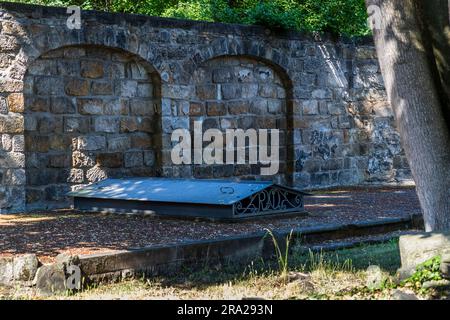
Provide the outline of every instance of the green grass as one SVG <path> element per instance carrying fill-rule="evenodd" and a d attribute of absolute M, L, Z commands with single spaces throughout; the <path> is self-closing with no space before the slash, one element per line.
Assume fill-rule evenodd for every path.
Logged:
<path fill-rule="evenodd" d="M 393 275 L 400 266 L 400 255 L 398 245 L 398 238 L 389 242 L 375 245 L 364 245 L 354 248 L 324 253 L 324 260 L 328 263 L 341 265 L 346 262 L 351 262 L 352 267 L 356 270 L 366 270 L 371 265 L 378 265 L 383 270 Z"/>
<path fill-rule="evenodd" d="M 294 246 L 288 260 L 289 264 L 281 269 L 276 258 L 269 260 L 259 259 L 245 265 L 233 263 L 224 265 L 204 266 L 196 269 L 188 268 L 184 269 L 172 276 L 164 277 L 163 276 L 123 281 L 115 284 L 101 285 L 87 289 L 80 293 L 53 297 L 57 299 L 151 299 L 156 298 L 165 299 L 169 298 L 192 299 L 239 299 L 243 297 L 262 297 L 268 299 L 369 299 L 384 297 L 384 288 L 375 292 L 369 290 L 365 287 L 366 279 L 365 271 L 369 265 L 378 265 L 388 277 L 392 276 L 400 265 L 399 251 L 397 241 L 389 242 L 375 245 L 364 245 L 355 248 L 330 252 L 318 253 L 304 252 Z M 11 293 L 2 297 L 18 299 L 24 298 L 23 294 Z M 300 281 L 293 281 L 288 277 L 293 274 L 299 274 L 305 278 Z M 38 299 L 44 298 L 34 295 L 27 297 Z"/>

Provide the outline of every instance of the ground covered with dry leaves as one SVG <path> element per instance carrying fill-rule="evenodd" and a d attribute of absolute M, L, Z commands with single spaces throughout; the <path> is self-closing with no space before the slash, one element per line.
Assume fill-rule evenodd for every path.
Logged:
<path fill-rule="evenodd" d="M 108 215 L 92 213 L 81 213 L 70 210 L 18 215 L 0 215 L 0 256 L 35 253 L 43 263 L 51 262 L 58 253 L 84 254 L 107 252 L 149 246 L 157 244 L 171 244 L 194 240 L 216 239 L 223 237 L 241 235 L 262 231 L 266 229 L 277 230 L 289 230 L 293 228 L 323 225 L 355 223 L 359 221 L 378 220 L 394 217 L 402 217 L 420 213 L 420 207 L 413 188 L 372 188 L 319 192 L 305 198 L 306 210 L 310 213 L 288 218 L 264 219 L 235 223 L 225 223 L 202 221 L 148 218 L 138 216 Z"/>

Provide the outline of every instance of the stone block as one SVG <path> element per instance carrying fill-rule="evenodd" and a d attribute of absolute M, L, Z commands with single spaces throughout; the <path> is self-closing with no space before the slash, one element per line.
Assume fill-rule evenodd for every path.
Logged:
<path fill-rule="evenodd" d="M 192 102 L 191 102 L 189 106 L 189 115 L 192 116 L 200 116 L 204 114 L 204 106 L 202 103 Z"/>
<path fill-rule="evenodd" d="M 0 114 L 7 114 L 9 112 L 8 108 L 7 101 L 4 97 L 0 96 Z"/>
<path fill-rule="evenodd" d="M 139 124 L 136 118 L 134 117 L 128 117 L 124 118 L 121 118 L 120 121 L 120 132 L 122 133 L 135 132 L 139 130 Z"/>
<path fill-rule="evenodd" d="M 81 169 L 70 169 L 69 175 L 67 179 L 67 182 L 70 183 L 79 184 L 84 182 L 84 171 Z"/>
<path fill-rule="evenodd" d="M 341 129 L 349 129 L 353 127 L 354 122 L 351 116 L 345 115 L 340 115 L 342 116 L 338 116 L 338 121 L 340 130 Z"/>
<path fill-rule="evenodd" d="M 152 100 L 138 99 L 132 99 L 130 102 L 130 114 L 134 116 L 146 116 L 153 115 L 154 113 L 153 101 Z"/>
<path fill-rule="evenodd" d="M 112 95 L 113 93 L 113 87 L 111 83 L 112 82 L 93 82 L 91 86 L 91 94 L 94 95 Z"/>
<path fill-rule="evenodd" d="M 52 264 L 50 265 L 44 265 L 40 267 L 37 271 L 36 276 L 35 285 L 41 294 L 49 294 L 62 293 L 66 292 L 66 277 L 63 266 L 59 264 Z"/>
<path fill-rule="evenodd" d="M 196 90 L 197 98 L 201 100 L 213 100 L 217 98 L 217 89 L 216 85 L 198 85 L 197 87 L 196 85 Z"/>
<path fill-rule="evenodd" d="M 107 115 L 128 115 L 129 113 L 129 100 L 125 99 L 113 99 L 115 100 L 106 101 L 104 105 L 104 114 Z"/>
<path fill-rule="evenodd" d="M 26 191 L 26 203 L 29 204 L 30 204 L 41 201 L 43 198 L 44 200 L 44 191 L 39 188 L 32 188 L 27 186 Z"/>
<path fill-rule="evenodd" d="M 9 115 L 9 116 L 0 115 L 0 133 L 22 133 L 24 130 L 24 120 L 22 116 L 13 116 Z"/>
<path fill-rule="evenodd" d="M 53 168 L 64 168 L 69 167 L 70 161 L 70 157 L 66 154 L 54 154 L 50 155 L 47 155 L 48 159 L 48 167 Z"/>
<path fill-rule="evenodd" d="M 450 254 L 450 233 L 428 232 L 401 236 L 399 240 L 399 245 L 401 261 L 401 273 L 402 277 L 407 277 L 413 273 L 418 265 L 436 256 Z"/>
<path fill-rule="evenodd" d="M 244 116 L 239 118 L 238 119 L 238 128 L 240 128 L 244 130 L 251 129 L 255 128 L 255 117 L 253 116 Z"/>
<path fill-rule="evenodd" d="M 23 94 L 19 93 L 13 93 L 8 96 L 8 103 L 9 111 L 12 112 L 19 113 L 23 113 L 24 111 L 24 98 Z"/>
<path fill-rule="evenodd" d="M 257 117 L 256 120 L 257 128 L 268 129 L 274 129 L 278 128 L 276 119 L 274 119 L 274 117 L 267 116 L 265 117 Z"/>
<path fill-rule="evenodd" d="M 145 133 L 139 133 L 137 134 L 132 134 L 131 137 L 131 148 L 136 149 L 147 149 L 151 148 L 152 144 L 152 141 L 151 136 Z"/>
<path fill-rule="evenodd" d="M 5 186 L 6 185 L 13 185 L 17 186 L 21 185 L 25 185 L 26 181 L 25 169 L 10 169 L 8 170 L 7 170 L 5 175 L 3 178 Z"/>
<path fill-rule="evenodd" d="M 107 144 L 109 152 L 110 151 L 124 151 L 130 148 L 131 146 L 130 137 L 127 135 L 121 135 L 119 136 L 116 135 L 108 137 Z"/>
<path fill-rule="evenodd" d="M 127 65 L 129 73 L 129 74 L 133 80 L 147 80 L 149 77 L 149 75 L 147 71 L 141 64 L 132 62 L 134 63 L 132 63 Z"/>
<path fill-rule="evenodd" d="M 55 173 L 56 177 L 56 182 L 59 183 L 65 183 L 63 184 L 47 186 L 45 189 L 45 200 L 48 201 L 62 202 L 67 201 L 67 194 L 70 190 L 70 188 L 67 184 L 66 186 L 68 175 L 65 171 L 64 174 L 60 169 L 59 172 Z"/>
<path fill-rule="evenodd" d="M 82 77 L 94 79 L 101 78 L 104 76 L 104 67 L 102 62 L 100 61 L 83 61 L 82 59 L 81 64 L 81 75 Z"/>
<path fill-rule="evenodd" d="M 70 47 L 64 49 L 64 57 L 69 58 L 80 58 L 85 56 L 86 55 L 86 51 L 85 48 L 77 47 Z"/>
<path fill-rule="evenodd" d="M 49 151 L 50 147 L 50 145 L 49 140 L 47 136 L 34 136 L 26 135 L 25 138 L 25 142 L 26 150 L 30 152 L 42 152 L 44 153 Z"/>
<path fill-rule="evenodd" d="M 138 97 L 145 98 L 149 98 L 153 97 L 153 85 L 150 83 L 140 83 L 138 84 L 137 93 Z"/>
<path fill-rule="evenodd" d="M 234 118 L 221 118 L 220 121 L 220 128 L 223 130 L 237 128 L 237 120 Z"/>
<path fill-rule="evenodd" d="M 106 168 L 101 168 L 97 166 L 92 167 L 94 168 L 89 169 L 86 173 L 86 177 L 89 183 L 93 183 L 101 181 L 107 178 L 108 178 L 108 174 L 106 170 Z"/>
<path fill-rule="evenodd" d="M 75 79 L 71 78 L 66 81 L 65 88 L 65 93 L 70 96 L 85 96 L 89 95 L 89 83 L 87 80 L 79 79 Z"/>
<path fill-rule="evenodd" d="M 318 101 L 316 100 L 307 100 L 302 102 L 302 110 L 304 115 L 317 115 L 319 111 L 318 108 Z"/>
<path fill-rule="evenodd" d="M 328 185 L 330 182 L 330 178 L 329 173 L 325 172 L 318 172 L 320 173 L 315 173 L 311 174 L 310 179 L 312 185 L 320 186 L 321 185 Z"/>
<path fill-rule="evenodd" d="M 241 100 L 237 101 L 231 101 L 227 103 L 228 107 L 228 111 L 230 115 L 237 115 L 244 114 L 248 114 L 250 110 L 250 105 L 249 101 Z"/>
<path fill-rule="evenodd" d="M 122 97 L 126 97 L 128 98 L 137 96 L 137 91 L 138 83 L 137 81 L 129 80 L 122 80 L 124 81 L 119 81 L 116 85 L 116 94 L 121 96 Z"/>
<path fill-rule="evenodd" d="M 265 114 L 268 110 L 268 104 L 272 104 L 272 101 L 279 101 L 277 100 L 271 100 L 260 98 L 255 98 L 257 99 L 252 99 L 250 103 L 250 109 L 252 113 L 259 114 Z M 277 104 L 277 102 L 274 103 Z"/>
<path fill-rule="evenodd" d="M 48 138 L 49 140 L 49 150 L 52 151 L 67 151 L 67 150 L 71 144 L 71 139 L 69 136 L 61 135 L 53 135 Z"/>
<path fill-rule="evenodd" d="M 274 100 L 272 99 L 267 101 L 267 111 L 270 113 L 275 114 L 279 114 L 283 112 L 283 105 L 282 100 L 276 99 L 278 100 Z M 258 109 L 262 112 L 264 112 L 264 109 Z"/>
<path fill-rule="evenodd" d="M 14 265 L 13 270 L 14 280 L 19 281 L 32 281 L 34 278 L 38 268 L 40 264 L 35 254 L 25 254 L 23 255 L 15 256 L 13 260 Z"/>
<path fill-rule="evenodd" d="M 254 98 L 258 96 L 258 84 L 242 84 L 241 87 L 241 97 L 245 99 L 250 99 Z M 264 97 L 261 93 L 262 88 L 260 91 L 260 95 Z M 276 98 L 276 94 L 275 92 L 275 96 Z"/>
<path fill-rule="evenodd" d="M 104 136 L 96 135 L 89 135 L 85 136 L 82 136 L 78 137 L 77 145 L 77 149 L 83 151 L 92 151 L 105 149 L 106 145 L 106 139 Z"/>
<path fill-rule="evenodd" d="M 5 151 L 11 151 L 12 149 L 12 136 L 9 134 L 2 134 L 1 137 L 1 142 L 2 150 Z"/>
<path fill-rule="evenodd" d="M 124 154 L 125 167 L 127 168 L 138 167 L 143 166 L 143 153 L 141 152 L 128 152 Z"/>
<path fill-rule="evenodd" d="M 96 165 L 101 167 L 112 168 L 119 168 L 123 166 L 123 153 L 119 152 L 114 152 L 116 153 L 99 153 L 97 156 Z"/>
<path fill-rule="evenodd" d="M 48 112 L 50 109 L 50 99 L 48 98 L 33 96 L 27 96 L 29 95 L 25 96 L 25 102 L 27 109 L 28 110 L 36 112 Z"/>
<path fill-rule="evenodd" d="M 241 98 L 242 94 L 242 88 L 240 84 L 224 84 L 221 86 L 221 90 L 223 99 L 229 100 L 233 99 L 237 99 Z"/>
<path fill-rule="evenodd" d="M 25 151 L 25 140 L 23 135 L 14 135 L 12 138 L 12 151 L 17 152 L 21 152 Z"/>
<path fill-rule="evenodd" d="M 125 71 L 125 65 L 121 63 L 111 63 L 109 67 L 109 74 L 112 79 L 125 79 L 126 76 Z"/>
<path fill-rule="evenodd" d="M 249 82 L 253 82 L 256 80 L 254 75 L 253 70 L 246 68 L 240 68 L 242 69 L 238 69 L 236 73 L 235 71 L 235 75 L 236 77 L 238 82 L 245 82 L 243 83 Z"/>
<path fill-rule="evenodd" d="M 261 84 L 259 90 L 259 94 L 261 97 L 268 98 L 277 98 L 277 89 L 274 85 L 270 84 Z"/>
<path fill-rule="evenodd" d="M 326 89 L 317 89 L 313 91 L 312 90 L 311 96 L 312 94 L 312 98 L 317 99 L 328 99 L 332 98 L 332 93 L 330 90 Z"/>
<path fill-rule="evenodd" d="M 443 253 L 441 257 L 441 261 L 440 270 L 444 278 L 449 279 L 450 279 L 450 253 Z"/>
<path fill-rule="evenodd" d="M 215 83 L 226 83 L 232 81 L 233 77 L 232 72 L 231 74 L 230 70 L 223 68 L 219 69 L 216 69 L 212 71 L 212 81 Z"/>
<path fill-rule="evenodd" d="M 34 90 L 37 95 L 61 95 L 64 91 L 64 85 L 63 80 L 62 78 L 50 77 L 35 77 L 34 82 Z"/>
<path fill-rule="evenodd" d="M 338 115 L 345 114 L 346 110 L 344 103 L 340 102 L 336 103 L 328 103 L 327 105 L 329 114 L 334 115 Z"/>
<path fill-rule="evenodd" d="M 28 282 L 32 281 L 40 264 L 35 254 L 26 254 L 24 255 L 19 255 L 14 257 L 10 257 L 0 258 L 0 285 L 13 286 L 15 281 L 21 281 Z"/>
<path fill-rule="evenodd" d="M 20 44 L 16 38 L 17 37 L 1 34 L 0 35 L 0 42 L 2 45 L 2 51 L 6 52 L 9 51 L 15 51 L 19 49 L 20 45 Z"/>
<path fill-rule="evenodd" d="M 72 163 L 73 167 L 79 168 L 83 168 L 90 167 L 94 166 L 96 162 L 96 158 L 94 153 L 75 151 L 72 154 Z"/>
<path fill-rule="evenodd" d="M 152 117 L 138 117 L 137 120 L 138 126 L 138 130 L 142 132 L 151 133 L 157 132 L 155 130 L 155 123 Z M 159 129 L 160 128 L 156 129 L 159 130 Z"/>
<path fill-rule="evenodd" d="M 149 167 L 154 166 L 156 161 L 156 157 L 154 151 L 150 150 L 151 151 L 144 151 L 143 155 L 144 157 L 144 165 Z"/>
<path fill-rule="evenodd" d="M 42 76 L 48 76 L 57 75 L 58 73 L 58 69 L 55 60 L 49 59 L 39 59 L 35 61 L 29 66 L 29 67 L 27 71 L 29 75 Z"/>
<path fill-rule="evenodd" d="M 57 73 L 62 76 L 77 77 L 81 76 L 80 75 L 80 61 L 78 60 L 61 60 L 57 61 Z M 51 61 L 53 60 L 48 60 Z"/>
<path fill-rule="evenodd" d="M 36 131 L 37 129 L 37 121 L 36 117 L 28 116 L 27 115 L 24 119 L 24 130 L 29 132 L 32 131 Z"/>
<path fill-rule="evenodd" d="M 42 134 L 53 134 L 62 133 L 63 131 L 63 116 L 45 115 L 43 116 L 36 117 L 37 123 L 37 130 Z"/>
<path fill-rule="evenodd" d="M 55 113 L 56 114 L 72 114 L 76 112 L 76 108 L 72 100 L 65 97 L 55 97 L 51 98 L 51 112 Z"/>
<path fill-rule="evenodd" d="M 89 129 L 89 119 L 85 117 L 79 117 L 73 116 L 75 117 L 64 117 L 64 132 L 73 133 L 88 133 Z"/>
<path fill-rule="evenodd" d="M 96 132 L 114 133 L 118 133 L 119 131 L 120 126 L 120 122 L 118 117 L 107 117 L 104 116 L 100 117 L 96 117 L 94 120 L 94 127 Z"/>
<path fill-rule="evenodd" d="M 24 84 L 22 81 L 12 80 L 2 80 L 0 83 L 0 92 L 8 93 L 9 92 L 13 93 L 14 92 L 22 92 L 24 88 Z M 0 57 L 0 61 L 1 63 L 1 59 Z"/>
<path fill-rule="evenodd" d="M 207 105 L 207 115 L 210 116 L 218 116 L 225 115 L 226 113 L 226 108 L 224 104 L 224 103 L 219 102 L 215 102 L 211 101 L 212 102 L 207 102 L 206 107 Z"/>
<path fill-rule="evenodd" d="M 103 110 L 104 104 L 103 100 L 99 99 L 78 99 L 77 102 L 78 111 L 80 114 L 87 115 L 99 115 L 103 114 Z"/>

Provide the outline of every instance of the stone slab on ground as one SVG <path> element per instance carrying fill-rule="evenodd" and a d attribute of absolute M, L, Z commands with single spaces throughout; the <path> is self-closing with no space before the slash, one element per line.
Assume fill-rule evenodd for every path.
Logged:
<path fill-rule="evenodd" d="M 441 263 L 440 270 L 444 278 L 449 279 L 450 279 L 450 254 L 448 253 L 444 253 L 441 258 Z"/>
<path fill-rule="evenodd" d="M 447 256 L 450 252 L 450 233 L 423 232 L 422 233 L 400 236 L 399 245 L 402 266 L 400 270 L 400 277 L 407 277 L 412 274 L 418 265 L 436 256 Z"/>
<path fill-rule="evenodd" d="M 39 266 L 39 262 L 35 254 L 26 254 L 13 257 L 0 257 L 0 285 L 11 285 L 18 281 L 25 282 L 29 282 L 33 280 L 37 271 Z"/>

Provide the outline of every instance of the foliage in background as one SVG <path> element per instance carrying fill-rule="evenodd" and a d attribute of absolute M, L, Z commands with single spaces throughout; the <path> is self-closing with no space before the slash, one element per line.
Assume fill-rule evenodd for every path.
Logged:
<path fill-rule="evenodd" d="M 56 6 L 78 5 L 84 9 L 90 9 L 114 12 L 122 12 L 207 21 L 256 25 L 261 25 L 270 28 L 277 28 L 289 30 L 327 32 L 352 36 L 360 36 L 370 34 L 366 24 L 367 15 L 364 0 L 228 0 L 100 0 L 11 0 L 15 2 L 29 3 Z"/>

